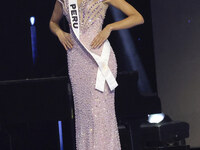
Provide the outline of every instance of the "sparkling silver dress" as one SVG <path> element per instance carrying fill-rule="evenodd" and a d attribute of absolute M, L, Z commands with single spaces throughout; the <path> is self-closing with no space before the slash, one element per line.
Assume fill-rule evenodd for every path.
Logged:
<path fill-rule="evenodd" d="M 67 51 L 68 61 L 68 68 L 69 76 L 71 81 L 74 100 L 75 114 L 76 143 L 76 150 L 121 150 L 121 146 L 120 143 L 116 117 L 115 113 L 114 96 L 114 91 L 111 92 L 106 82 L 105 89 L 103 93 L 95 89 L 96 78 L 97 74 L 98 66 L 91 57 L 86 51 L 82 49 L 81 45 L 76 41 L 75 37 L 71 34 L 73 42 L 73 48 Z M 80 26 L 80 39 L 83 44 L 90 50 L 100 56 L 102 51 L 103 45 L 100 48 L 92 49 L 90 45 L 95 36 L 102 30 L 102 26 L 108 6 L 107 4 L 103 4 L 100 0 L 83 0 L 78 9 L 79 10 Z M 112 72 L 115 77 L 117 73 L 117 65 L 115 55 L 111 47 L 111 52 L 109 60 L 108 65 Z M 63 13 L 66 18 L 70 23 L 70 17 L 68 11 L 68 0 L 57 0 L 62 4 L 63 8 Z"/>

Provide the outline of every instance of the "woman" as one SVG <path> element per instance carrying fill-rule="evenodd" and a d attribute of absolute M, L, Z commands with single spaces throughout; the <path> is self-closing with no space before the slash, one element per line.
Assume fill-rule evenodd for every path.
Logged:
<path fill-rule="evenodd" d="M 50 22 L 50 29 L 57 37 L 66 50 L 68 58 L 68 68 L 69 76 L 71 81 L 74 100 L 75 114 L 76 138 L 76 150 L 120 150 L 121 147 L 115 113 L 114 100 L 114 90 L 117 85 L 115 78 L 117 74 L 117 65 L 114 53 L 107 39 L 113 30 L 127 29 L 140 24 L 144 22 L 143 18 L 137 10 L 124 0 L 74 0 L 57 0 L 54 9 Z M 102 29 L 102 26 L 106 11 L 109 5 L 111 5 L 119 9 L 128 16 L 126 18 L 117 22 L 109 24 Z M 59 22 L 63 15 L 67 18 L 70 28 L 70 33 L 64 32 L 59 26 Z"/>

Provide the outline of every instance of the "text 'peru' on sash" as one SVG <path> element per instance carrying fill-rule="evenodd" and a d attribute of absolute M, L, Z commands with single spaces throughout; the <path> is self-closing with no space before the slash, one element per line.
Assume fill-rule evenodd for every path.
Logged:
<path fill-rule="evenodd" d="M 76 7 L 76 4 L 72 4 L 70 5 L 73 10 L 71 10 L 72 22 L 74 28 L 78 28 L 78 19 Z"/>

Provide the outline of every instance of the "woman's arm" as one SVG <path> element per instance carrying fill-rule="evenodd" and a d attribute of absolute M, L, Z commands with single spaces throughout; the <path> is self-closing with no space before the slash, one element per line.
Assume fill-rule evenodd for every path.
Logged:
<path fill-rule="evenodd" d="M 111 31 L 116 30 L 125 29 L 133 27 L 137 25 L 145 23 L 144 22 L 144 20 L 141 14 L 131 5 L 124 0 L 104 0 L 103 4 L 104 3 L 106 3 L 111 5 L 122 11 L 122 12 L 128 16 L 128 17 L 124 19 L 107 25 L 94 39 L 91 44 L 92 48 L 95 48 L 101 46 L 104 41 L 108 38 L 111 32 Z"/>
<path fill-rule="evenodd" d="M 56 1 L 52 15 L 49 23 L 49 27 L 52 33 L 56 35 L 57 36 L 59 32 L 60 32 L 62 31 L 60 27 L 59 28 L 59 23 L 62 17 L 63 17 L 62 8 L 62 4 L 60 2 Z"/>
<path fill-rule="evenodd" d="M 61 3 L 56 0 L 56 1 L 52 15 L 49 23 L 49 27 L 52 33 L 56 35 L 66 50 L 70 49 L 71 47 L 72 49 L 72 41 L 69 33 L 64 32 L 60 27 L 59 24 L 60 21 L 63 16 L 63 8 Z"/>
<path fill-rule="evenodd" d="M 125 29 L 133 27 L 137 25 L 145 23 L 144 22 L 144 20 L 141 14 L 131 5 L 124 0 L 105 0 L 105 3 L 107 3 L 117 8 L 122 11 L 122 12 L 128 16 L 128 17 L 120 21 L 118 21 L 114 23 L 109 24 L 107 25 L 110 29 L 111 31 L 116 30 Z"/>

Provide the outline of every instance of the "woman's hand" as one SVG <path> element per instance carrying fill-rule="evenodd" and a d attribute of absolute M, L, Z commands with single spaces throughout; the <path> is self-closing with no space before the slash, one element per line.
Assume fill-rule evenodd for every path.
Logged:
<path fill-rule="evenodd" d="M 71 39 L 71 35 L 70 34 L 65 32 L 61 30 L 57 33 L 57 36 L 59 40 L 66 50 L 68 50 L 72 48 L 73 47 L 73 43 Z"/>
<path fill-rule="evenodd" d="M 111 29 L 108 24 L 102 31 L 98 33 L 98 34 L 93 40 L 91 44 L 91 47 L 94 48 L 100 47 L 108 37 L 109 37 L 112 30 Z"/>

